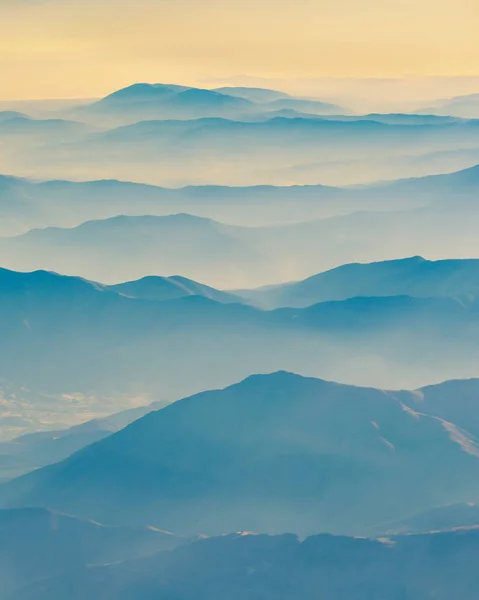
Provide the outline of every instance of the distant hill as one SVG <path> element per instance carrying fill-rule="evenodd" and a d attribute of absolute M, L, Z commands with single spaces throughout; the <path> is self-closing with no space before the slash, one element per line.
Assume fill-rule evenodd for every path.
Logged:
<path fill-rule="evenodd" d="M 463 530 L 469 528 L 479 529 L 479 504 L 475 504 L 470 503 L 452 504 L 433 508 L 396 523 L 391 523 L 384 525 L 380 528 L 379 532 L 374 532 L 378 535 L 404 535 L 453 530 Z"/>
<path fill-rule="evenodd" d="M 280 99 L 291 98 L 290 94 L 281 91 L 262 88 L 248 87 L 229 86 L 217 88 L 213 90 L 222 94 L 246 99 L 254 102 L 265 103 Z"/>
<path fill-rule="evenodd" d="M 273 225 L 344 214 L 363 208 L 381 208 L 382 200 L 375 199 L 371 202 L 365 197 L 357 198 L 353 191 L 323 186 L 290 186 L 286 187 L 264 186 L 242 187 L 208 186 L 193 186 L 174 189 L 115 180 L 81 181 L 36 181 L 0 175 L 0 233 L 6 236 L 14 236 L 31 229 L 51 226 L 72 227 L 89 220 L 113 217 L 121 214 L 133 216 L 153 215 L 164 216 L 184 212 L 239 225 Z"/>
<path fill-rule="evenodd" d="M 52 226 L 73 227 L 90 220 L 108 218 L 122 214 L 132 216 L 152 215 L 165 216 L 182 212 L 243 226 L 265 226 L 285 224 L 344 215 L 360 211 L 404 210 L 429 206 L 450 208 L 461 207 L 474 208 L 479 188 L 479 167 L 475 167 L 454 173 L 389 182 L 358 188 L 337 188 L 320 185 L 266 186 L 234 187 L 209 185 L 168 188 L 115 180 L 81 181 L 38 181 L 0 175 L 0 234 L 11 236 L 23 233 L 30 229 Z"/>
<path fill-rule="evenodd" d="M 285 110 L 289 109 L 320 116 L 324 115 L 347 114 L 351 111 L 338 105 L 317 100 L 297 98 L 279 98 L 268 103 L 267 108 L 270 110 Z"/>
<path fill-rule="evenodd" d="M 170 84 L 159 84 L 137 83 L 116 91 L 108 95 L 98 102 L 108 104 L 112 104 L 116 103 L 120 104 L 138 101 L 150 102 L 154 102 L 160 99 L 184 92 L 191 88 L 185 86 Z"/>
<path fill-rule="evenodd" d="M 416 297 L 455 297 L 472 298 L 479 297 L 479 259 L 466 259 L 431 261 L 418 257 L 404 259 L 364 264 L 350 264 L 316 275 L 300 282 L 240 292 L 239 294 L 270 308 L 287 307 L 304 307 L 326 301 L 343 300 L 359 296 L 369 297 L 406 295 Z"/>
<path fill-rule="evenodd" d="M 16 111 L 12 111 L 0 110 L 0 122 L 5 121 L 12 120 L 10 119 L 29 118 L 24 114 Z"/>
<path fill-rule="evenodd" d="M 115 92 L 100 100 L 79 108 L 77 112 L 87 118 L 102 115 L 111 122 L 124 123 L 155 119 L 189 119 L 207 117 L 243 118 L 286 108 L 316 114 L 326 114 L 343 113 L 348 112 L 339 106 L 320 101 L 295 98 L 285 93 L 261 88 L 225 87 L 214 89 L 207 89 L 164 84 L 137 83 Z"/>
<path fill-rule="evenodd" d="M 427 125 L 457 123 L 461 121 L 461 117 L 456 117 L 444 115 L 428 114 L 393 113 L 370 113 L 363 115 L 342 115 L 338 114 L 331 116 L 326 116 L 322 117 L 336 120 L 355 121 L 363 120 L 364 121 L 373 121 L 391 125 Z"/>
<path fill-rule="evenodd" d="M 404 194 L 408 192 L 418 194 L 427 199 L 429 203 L 441 205 L 446 199 L 460 201 L 468 197 L 472 200 L 479 187 L 479 164 L 475 166 L 455 172 L 418 178 L 399 180 L 393 182 L 381 184 L 368 188 L 370 192 L 374 193 L 395 194 Z"/>
<path fill-rule="evenodd" d="M 200 296 L 224 303 L 244 302 L 244 300 L 238 296 L 217 290 L 180 276 L 165 277 L 153 276 L 149 276 L 136 281 L 129 282 L 108 286 L 108 289 L 127 296 L 149 300 L 155 300 L 159 301 L 170 300 L 192 296 Z"/>
<path fill-rule="evenodd" d="M 134 408 L 103 418 L 94 419 L 66 429 L 50 431 L 40 431 L 23 435 L 11 441 L 0 443 L 0 481 L 7 480 L 32 471 L 43 466 L 57 462 L 69 456 L 78 450 L 106 437 L 112 433 L 121 429 L 150 411 L 161 407 L 162 403 L 158 402 L 155 404 Z M 37 399 L 37 410 L 41 415 L 41 404 Z M 34 427 L 36 423 L 29 423 Z"/>
<path fill-rule="evenodd" d="M 445 100 L 439 101 L 432 107 L 427 109 L 423 109 L 420 113 L 425 111 L 441 115 L 450 115 L 465 118 L 479 118 L 479 94 L 475 94 L 465 95 Z"/>
<path fill-rule="evenodd" d="M 371 181 L 406 176 L 410 173 L 432 173 L 462 167 L 463 162 L 450 159 L 448 166 L 436 168 L 433 158 L 424 157 L 431 152 L 454 152 L 476 148 L 478 120 L 424 122 L 418 119 L 414 124 L 390 123 L 385 120 L 364 119 L 346 120 L 342 118 L 320 118 L 325 109 L 319 101 L 283 100 L 266 103 L 254 103 L 215 92 L 187 90 L 181 93 L 181 113 L 159 114 L 143 113 L 115 104 L 92 119 L 95 124 L 111 127 L 108 131 L 92 133 L 86 141 L 67 140 L 60 146 L 54 145 L 34 159 L 56 165 L 63 177 L 74 178 L 70 173 L 89 173 L 89 177 L 127 179 L 176 187 L 193 184 L 212 184 L 243 185 L 276 183 L 281 169 L 308 164 L 319 164 L 316 180 L 306 183 L 344 184 L 358 181 L 348 176 L 346 167 L 357 164 L 364 172 L 360 181 Z M 283 110 L 314 114 L 309 118 L 302 116 L 296 118 L 275 116 Z M 331 171 L 341 167 L 342 178 L 328 178 L 328 164 Z M 248 109 L 234 107 L 230 113 L 225 107 L 229 103 L 247 103 Z M 422 160 L 433 164 L 418 171 L 411 166 Z M 303 179 L 291 176 L 288 184 L 303 183 Z M 74 115 L 75 119 L 87 119 L 87 115 Z M 130 111 L 130 117 L 121 116 Z M 468 158 L 464 166 L 471 165 Z"/>
<path fill-rule="evenodd" d="M 479 498 L 479 448 L 473 436 L 449 423 L 414 412 L 404 406 L 409 394 L 340 385 L 280 372 L 268 376 L 255 376 L 229 388 L 187 398 L 143 417 L 130 426 L 56 464 L 3 485 L 0 489 L 3 504 L 18 506 L 38 505 L 70 512 L 113 523 L 152 524 L 181 532 L 219 533 L 230 530 L 295 531 L 304 534 L 321 531 L 362 533 L 368 528 L 433 506 Z"/>
<path fill-rule="evenodd" d="M 9 118 L 0 118 L 0 138 L 11 139 L 22 139 L 28 136 L 31 140 L 50 141 L 58 140 L 63 137 L 84 135 L 89 132 L 89 128 L 83 123 L 75 121 L 58 119 L 35 119 L 19 114 Z"/>
<path fill-rule="evenodd" d="M 101 116 L 114 122 L 134 122 L 149 119 L 188 119 L 204 117 L 225 116 L 232 117 L 253 110 L 253 105 L 247 98 L 219 93 L 218 91 L 173 85 L 138 83 L 117 91 L 100 100 L 78 109 L 78 114 L 87 117 Z"/>
<path fill-rule="evenodd" d="M 180 273 L 189 278 L 206 279 L 214 284 L 213 272 L 219 274 L 218 281 L 225 285 L 229 282 L 223 277 L 229 272 L 231 288 L 240 277 L 245 277 L 252 265 L 256 263 L 254 278 L 262 271 L 265 275 L 269 266 L 263 262 L 261 247 L 254 243 L 254 230 L 243 228 L 225 225 L 212 220 L 185 214 L 163 216 L 119 216 L 104 220 L 86 222 L 75 228 L 50 228 L 33 230 L 21 236 L 0 240 L 0 248 L 5 254 L 4 264 L 19 270 L 32 270 L 40 267 L 59 272 L 77 274 L 112 284 L 122 281 L 141 278 L 156 273 Z M 35 248 L 36 258 L 32 261 L 31 252 Z M 92 267 L 86 269 L 87 263 Z"/>

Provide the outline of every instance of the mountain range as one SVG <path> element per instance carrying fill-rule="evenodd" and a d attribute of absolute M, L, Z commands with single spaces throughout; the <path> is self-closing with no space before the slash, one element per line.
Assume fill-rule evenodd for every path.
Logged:
<path fill-rule="evenodd" d="M 15 270 L 46 269 L 112 284 L 156 274 L 179 274 L 217 288 L 239 289 L 306 278 L 314 274 L 346 263 L 384 261 L 406 256 L 423 256 L 433 260 L 475 256 L 477 227 L 479 223 L 479 211 L 466 194 L 468 200 L 439 204 L 410 210 L 361 211 L 340 216 L 278 226 L 262 227 L 234 226 L 187 214 L 130 216 L 126 215 L 86 222 L 74 228 L 49 228 L 33 230 L 19 236 L 0 239 L 3 266 Z"/>
<path fill-rule="evenodd" d="M 208 98 L 213 93 L 215 107 L 204 116 L 172 117 L 133 114 L 125 126 L 109 120 L 102 109 L 93 121 L 97 129 L 84 136 L 65 136 L 60 140 L 51 140 L 40 147 L 33 145 L 12 156 L 4 155 L 4 171 L 44 179 L 123 179 L 172 187 L 211 184 L 237 185 L 319 183 L 333 185 L 341 185 L 444 172 L 477 164 L 477 120 L 419 120 L 405 125 L 399 118 L 374 117 L 352 120 L 307 114 L 314 108 L 301 105 L 298 111 L 290 107 L 291 100 L 274 100 L 274 111 L 252 112 L 248 118 L 228 115 L 217 107 L 217 103 L 243 103 L 264 109 L 265 105 L 212 92 L 204 92 Z M 89 122 L 87 115 L 94 109 L 82 106 L 79 113 L 64 116 Z M 186 90 L 177 95 L 196 96 L 197 92 Z M 308 172 L 306 180 L 300 175 L 303 168 Z M 130 110 L 120 101 L 119 110 Z M 450 153 L 448 160 L 436 153 Z M 469 156 L 462 155 L 473 152 L 476 157 L 475 161 Z"/>
<path fill-rule="evenodd" d="M 228 85 L 214 89 L 161 83 L 135 83 L 97 99 L 1 102 L 0 120 L 0 600 L 452 600 L 477 600 L 479 581 L 476 556 L 479 548 L 479 266 L 477 235 L 479 224 L 479 103 L 477 94 L 432 102 L 430 108 L 414 112 L 374 112 L 385 92 L 407 90 L 402 81 L 381 82 L 376 102 L 354 101 L 360 115 L 337 103 L 332 92 L 323 97 L 301 96 L 275 89 Z M 289 88 L 332 90 L 331 83 L 297 80 Z M 214 81 L 269 81 L 261 78 L 236 77 Z"/>
<path fill-rule="evenodd" d="M 350 214 L 359 211 L 405 210 L 433 206 L 446 207 L 473 206 L 479 189 L 479 167 L 475 167 L 450 174 L 390 182 L 362 187 L 336 188 L 318 185 L 310 186 L 264 186 L 242 187 L 209 186 L 187 187 L 176 189 L 112 180 L 79 182 L 73 181 L 39 181 L 0 175 L 0 234 L 7 236 L 23 233 L 30 229 L 50 226 L 71 227 L 80 225 L 84 221 L 113 217 L 122 214 L 132 216 L 152 215 L 164 216 L 181 212 L 243 226 L 270 226 Z"/>
<path fill-rule="evenodd" d="M 233 87 L 213 89 L 206 89 L 164 84 L 137 83 L 112 93 L 98 101 L 83 106 L 73 112 L 83 118 L 101 117 L 108 122 L 124 123 L 134 123 L 142 120 L 163 119 L 188 119 L 210 117 L 244 118 L 250 115 L 266 113 L 290 109 L 316 114 L 330 114 L 347 112 L 344 108 L 328 103 L 315 100 L 296 98 L 284 93 L 266 89 Z"/>
<path fill-rule="evenodd" d="M 187 187 L 176 189 L 112 180 L 83 182 L 63 181 L 37 181 L 0 175 L 0 208 L 2 219 L 0 231 L 2 235 L 9 236 L 25 232 L 30 229 L 51 226 L 73 227 L 89 220 L 112 217 L 122 214 L 133 216 L 151 215 L 165 216 L 182 212 L 214 219 L 237 225 L 273 225 L 347 213 L 361 208 L 380 209 L 383 204 L 378 197 L 370 202 L 364 194 L 359 197 L 353 191 L 323 186 L 296 186 L 286 187 L 264 186 L 239 188 L 216 186 Z"/>
<path fill-rule="evenodd" d="M 9 385 L 15 390 L 1 407 L 3 414 L 19 420 L 25 412 L 27 432 L 44 420 L 40 409 L 56 413 L 54 430 L 76 423 L 69 420 L 72 412 L 92 418 L 158 400 L 170 401 L 194 392 L 230 384 L 254 372 L 270 372 L 282 369 L 358 384 L 413 388 L 439 380 L 469 377 L 476 373 L 478 312 L 476 299 L 392 297 L 353 298 L 338 302 L 324 302 L 302 309 L 290 308 L 268 311 L 235 302 L 224 303 L 210 299 L 212 292 L 207 289 L 205 296 L 190 296 L 162 301 L 133 297 L 89 281 L 40 271 L 32 274 L 2 271 L 2 293 L 0 297 L 0 330 L 4 343 L 0 348 L 2 386 Z M 26 396 L 26 389 L 36 392 Z"/>
<path fill-rule="evenodd" d="M 274 90 L 239 87 L 204 89 L 176 85 L 136 83 L 95 101 L 83 101 L 74 108 L 69 102 L 61 108 L 37 111 L 26 104 L 21 108 L 31 115 L 3 110 L 0 122 L 0 153 L 3 172 L 40 179 L 124 179 L 174 187 L 189 185 L 220 184 L 230 185 L 355 184 L 402 177 L 419 176 L 469 167 L 479 162 L 476 130 L 478 119 L 462 118 L 452 110 L 441 115 L 439 106 L 422 114 L 351 114 L 346 108 L 313 98 L 299 98 Z M 451 104 L 474 103 L 474 96 L 453 100 Z"/>

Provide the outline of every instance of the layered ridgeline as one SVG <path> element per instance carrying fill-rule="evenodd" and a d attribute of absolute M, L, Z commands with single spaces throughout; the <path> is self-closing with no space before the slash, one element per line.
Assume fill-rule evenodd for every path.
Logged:
<path fill-rule="evenodd" d="M 10 112 L 0 112 L 0 140 L 7 141 L 14 145 L 19 142 L 22 147 L 24 146 L 58 142 L 69 139 L 72 141 L 82 139 L 87 133 L 96 130 L 82 122 L 62 119 L 37 119 L 29 117 L 20 113 Z"/>
<path fill-rule="evenodd" d="M 9 172 L 29 172 L 43 177 L 82 178 L 101 178 L 126 179 L 170 186 L 209 184 L 241 185 L 306 183 L 340 185 L 439 173 L 473 166 L 478 163 L 477 148 L 478 121 L 408 125 L 391 124 L 370 120 L 335 120 L 301 116 L 294 118 L 282 116 L 256 121 L 236 121 L 216 116 L 202 119 L 144 121 L 100 132 L 93 132 L 83 139 L 74 139 L 34 149 L 20 158 L 12 157 L 6 164 L 14 163 Z"/>
<path fill-rule="evenodd" d="M 306 534 L 325 531 L 361 535 L 436 506 L 479 500 L 479 447 L 473 434 L 444 419 L 421 412 L 420 392 L 386 392 L 379 389 L 351 387 L 281 372 L 266 376 L 254 376 L 228 388 L 193 396 L 142 417 L 129 426 L 59 462 L 0 486 L 2 506 L 42 506 L 113 524 L 153 525 L 182 533 L 203 532 L 213 534 L 241 530 L 277 532 L 290 531 Z"/>
<path fill-rule="evenodd" d="M 192 186 L 175 189 L 115 180 L 105 180 L 81 182 L 67 181 L 37 181 L 0 175 L 0 233 L 8 237 L 24 233 L 30 229 L 52 226 L 75 227 L 86 221 L 110 218 L 120 215 L 139 216 L 149 215 L 160 216 L 183 213 L 209 218 L 234 225 L 251 226 L 270 226 L 344 215 L 360 211 L 378 211 L 416 209 L 427 207 L 456 208 L 460 206 L 474 207 L 479 189 L 479 167 L 473 167 L 456 173 L 397 181 L 358 188 L 337 188 L 320 185 L 264 186 L 242 187 L 214 186 Z"/>
<path fill-rule="evenodd" d="M 424 256 L 434 260 L 475 255 L 476 235 L 479 219 L 478 207 L 452 204 L 445 207 L 430 207 L 400 211 L 365 211 L 324 219 L 272 227 L 248 227 L 224 224 L 211 219 L 184 214 L 164 216 L 121 216 L 87 222 L 73 228 L 55 228 L 35 229 L 19 236 L 0 239 L 0 250 L 4 267 L 17 270 L 47 269 L 109 283 L 135 279 L 158 273 L 179 273 L 188 278 L 201 281 L 216 288 L 238 289 L 306 278 L 316 273 L 355 261 L 364 262 L 389 260 L 404 256 Z"/>
<path fill-rule="evenodd" d="M 351 298 L 343 301 L 323 302 L 301 309 L 289 308 L 267 311 L 239 302 L 236 297 L 193 282 L 175 278 L 157 278 L 110 287 L 73 277 L 66 277 L 47 272 L 19 273 L 1 270 L 0 325 L 3 343 L 0 348 L 2 388 L 2 414 L 6 425 L 11 422 L 13 436 L 39 428 L 56 429 L 156 400 L 169 401 L 203 390 L 228 385 L 255 372 L 270 372 L 283 369 L 344 382 L 393 388 L 404 387 L 412 389 L 430 382 L 476 375 L 479 314 L 476 299 L 459 293 L 453 297 L 384 296 Z"/>
<path fill-rule="evenodd" d="M 0 142 L 5 141 L 6 152 L 2 153 L 3 168 L 7 172 L 44 178 L 68 178 L 85 180 L 91 178 L 121 178 L 170 186 L 197 184 L 251 185 L 258 184 L 289 185 L 293 183 L 339 185 L 438 173 L 472 166 L 479 161 L 476 120 L 428 115 L 390 114 L 349 115 L 347 109 L 320 100 L 297 98 L 272 90 L 237 88 L 211 90 L 160 84 L 135 84 L 92 103 L 58 112 L 55 122 L 72 123 L 82 122 L 84 130 L 66 130 L 58 135 L 37 136 L 37 130 L 53 127 L 53 119 L 34 119 L 23 116 L 8 116 L 0 122 Z M 30 140 L 24 137 L 23 130 L 31 132 Z"/>
<path fill-rule="evenodd" d="M 320 592 L 323 600 L 404 600 L 422 600 L 426 598 L 476 600 L 479 581 L 476 558 L 479 546 L 479 532 L 473 529 L 446 533 L 398 537 L 381 541 L 346 537 L 314 536 L 301 541 L 294 535 L 271 536 L 248 534 L 237 534 L 202 540 L 142 559 L 104 566 L 95 566 L 74 570 L 23 588 L 9 596 L 7 600 L 48 600 L 67 596 L 73 600 L 89 598 L 109 598 L 119 600 L 168 598 L 195 600 L 260 598 L 264 600 L 310 600 Z"/>
<path fill-rule="evenodd" d="M 150 277 L 109 287 L 77 278 L 64 277 L 49 272 L 22 273 L 0 270 L 0 303 L 2 307 L 1 326 L 5 363 L 1 373 L 0 410 L 2 421 L 1 439 L 8 439 L 35 430 L 56 429 L 129 408 L 170 397 L 171 391 L 161 386 L 162 368 L 158 371 L 157 385 L 144 387 L 133 372 L 142 362 L 149 369 L 159 368 L 164 357 L 160 354 L 172 343 L 169 317 L 182 321 L 182 300 L 191 299 L 193 316 L 197 302 L 204 298 L 207 306 L 215 307 L 225 303 L 232 303 L 232 319 L 235 313 L 233 305 L 240 298 L 181 277 Z M 124 381 L 128 388 L 92 383 L 78 387 L 79 380 L 94 373 L 112 384 L 119 375 L 114 373 L 115 368 L 126 368 Z M 111 427 L 113 423 L 100 421 L 90 431 L 80 430 L 67 440 L 55 440 L 60 453 L 64 443 L 68 449 L 86 434 L 90 435 Z M 15 456 L 13 462 L 21 467 L 25 439 L 4 451 Z M 43 455 L 41 439 L 37 438 L 26 443 L 39 442 L 37 459 Z M 160 343 L 158 356 L 151 355 L 156 342 Z M 182 349 L 179 334 L 178 353 Z"/>
<path fill-rule="evenodd" d="M 286 187 L 262 186 L 240 188 L 219 186 L 194 186 L 175 189 L 113 180 L 84 182 L 58 181 L 39 182 L 31 180 L 2 176 L 0 180 L 0 214 L 2 219 L 0 232 L 7 237 L 23 233 L 30 229 L 50 226 L 73 227 L 89 220 L 109 218 L 122 214 L 132 216 L 156 215 L 165 216 L 181 212 L 219 220 L 238 225 L 271 225 L 346 214 L 362 209 L 387 209 L 401 206 L 398 199 L 388 203 L 376 195 L 370 198 L 353 190 L 341 189 L 318 185 L 314 186 L 290 186 Z"/>

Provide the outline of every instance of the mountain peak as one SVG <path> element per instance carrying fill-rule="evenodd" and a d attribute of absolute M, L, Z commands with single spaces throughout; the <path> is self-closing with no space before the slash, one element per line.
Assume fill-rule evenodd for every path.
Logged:
<path fill-rule="evenodd" d="M 149 83 L 136 83 L 116 91 L 103 98 L 100 102 L 143 100 L 153 100 L 159 97 L 180 92 L 190 88 L 172 84 L 165 84 L 157 83 L 153 84 Z"/>

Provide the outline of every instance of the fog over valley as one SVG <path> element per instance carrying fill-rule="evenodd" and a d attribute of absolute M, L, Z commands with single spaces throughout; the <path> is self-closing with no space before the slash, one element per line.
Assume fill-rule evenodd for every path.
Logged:
<path fill-rule="evenodd" d="M 388 55 L 408 8 L 369 5 L 367 25 L 351 0 L 345 0 L 340 22 L 336 6 L 277 6 L 265 31 L 259 29 L 265 3 L 217 4 L 214 15 L 206 3 L 119 2 L 114 15 L 110 4 L 71 1 L 22 3 L 0 2 L 0 58 L 5 86 L 0 105 L 0 600 L 423 600 L 477 600 L 479 592 L 479 80 L 463 66 L 451 76 L 435 77 L 419 72 L 405 79 L 394 65 L 399 58 L 426 70 L 426 53 L 408 41 Z M 446 3 L 429 9 L 431 37 L 445 14 L 469 40 L 469 20 L 459 19 L 460 6 L 446 12 Z M 345 73 L 338 48 L 348 46 L 348 69 L 363 63 L 361 73 Z M 287 22 L 304 21 L 303 40 L 293 42 Z M 370 37 L 367 70 L 359 30 Z M 203 32 L 208 13 L 208 44 L 196 36 L 196 21 Z M 249 41 L 236 45 L 235 22 Z M 304 43 L 317 66 L 300 58 Z M 265 68 L 265 46 L 278 65 Z M 417 23 L 411 14 L 407 26 L 412 41 Z M 237 76 L 228 66 L 245 61 Z M 35 67 L 36 77 L 20 77 Z"/>

